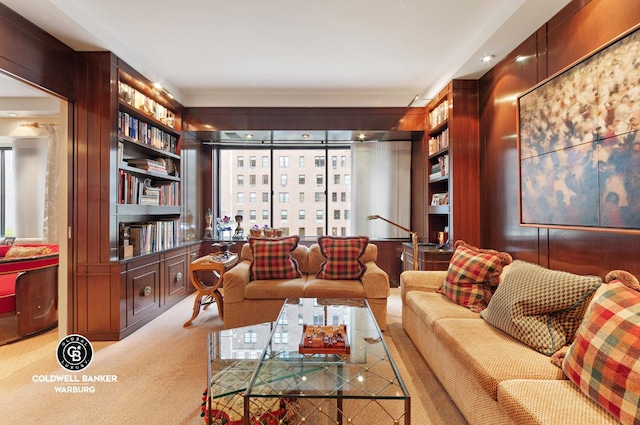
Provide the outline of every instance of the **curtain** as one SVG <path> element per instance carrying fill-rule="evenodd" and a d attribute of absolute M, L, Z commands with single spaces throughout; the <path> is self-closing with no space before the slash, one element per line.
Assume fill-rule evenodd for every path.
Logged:
<path fill-rule="evenodd" d="M 43 241 L 45 243 L 58 243 L 58 205 L 59 173 L 58 161 L 59 149 L 59 129 L 57 125 L 49 124 L 45 126 L 48 133 L 48 148 L 47 152 L 44 197 Z"/>
<path fill-rule="evenodd" d="M 47 167 L 47 137 L 18 137 L 13 140 L 15 184 L 15 198 L 16 234 L 17 238 L 42 239 L 42 225 L 44 214 L 45 171 Z"/>
<path fill-rule="evenodd" d="M 365 220 L 368 215 L 378 215 L 402 226 L 410 229 L 411 175 L 411 141 L 395 141 L 393 142 L 371 142 L 355 143 L 351 145 L 352 161 L 352 204 L 351 235 L 364 235 L 374 238 L 408 238 L 409 234 L 381 220 Z"/>

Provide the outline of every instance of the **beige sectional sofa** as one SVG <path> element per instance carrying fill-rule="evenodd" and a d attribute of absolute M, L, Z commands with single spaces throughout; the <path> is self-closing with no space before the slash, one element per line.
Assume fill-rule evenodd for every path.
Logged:
<path fill-rule="evenodd" d="M 580 391 L 576 385 L 566 378 L 562 368 L 552 364 L 552 356 L 542 354 L 488 323 L 481 315 L 453 302 L 446 296 L 438 292 L 447 275 L 447 271 L 405 271 L 401 275 L 402 325 L 442 385 L 470 424 L 556 424 L 560 425 L 615 424 L 619 421 Z M 603 284 L 595 291 L 596 297 L 607 285 Z M 508 265 L 503 273 L 508 273 Z"/>
<path fill-rule="evenodd" d="M 359 280 L 336 280 L 320 279 L 315 276 L 326 259 L 317 243 L 310 246 L 298 245 L 290 255 L 298 262 L 302 276 L 294 279 L 278 279 L 250 280 L 250 267 L 253 257 L 249 242 L 242 246 L 238 264 L 223 275 L 224 307 L 224 328 L 231 328 L 275 320 L 286 298 L 363 298 L 367 300 L 381 330 L 386 329 L 387 301 L 390 292 L 388 275 L 376 263 L 378 251 L 375 244 L 369 243 L 360 259 L 365 267 L 364 273 Z"/>

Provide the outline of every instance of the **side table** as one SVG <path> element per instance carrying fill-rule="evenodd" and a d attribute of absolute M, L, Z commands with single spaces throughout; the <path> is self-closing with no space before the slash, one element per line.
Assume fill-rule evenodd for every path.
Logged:
<path fill-rule="evenodd" d="M 233 253 L 228 253 L 224 254 L 212 254 L 201 257 L 193 261 L 189 266 L 189 278 L 197 293 L 195 297 L 192 316 L 183 326 L 188 327 L 198 315 L 202 306 L 205 310 L 212 303 L 217 303 L 220 318 L 223 319 L 224 312 L 223 299 L 221 289 L 225 270 L 229 269 L 237 263 L 238 255 Z M 212 272 L 215 278 L 215 282 L 211 284 L 206 283 L 197 276 L 197 272 L 208 272 Z"/>

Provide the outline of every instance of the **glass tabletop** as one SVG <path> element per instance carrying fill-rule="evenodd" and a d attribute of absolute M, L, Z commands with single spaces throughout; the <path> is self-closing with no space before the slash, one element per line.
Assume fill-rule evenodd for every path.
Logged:
<path fill-rule="evenodd" d="M 399 399 L 409 398 L 407 392 L 372 313 L 365 300 L 300 298 L 287 300 L 282 309 L 246 394 L 250 397 L 263 397 L 284 396 L 334 398 L 376 398 Z M 306 328 L 313 328 L 315 333 L 323 333 L 315 347 L 302 340 Z M 346 335 L 345 344 L 334 342 L 333 333 L 341 334 L 343 330 Z M 322 345 L 323 338 L 327 343 Z"/>

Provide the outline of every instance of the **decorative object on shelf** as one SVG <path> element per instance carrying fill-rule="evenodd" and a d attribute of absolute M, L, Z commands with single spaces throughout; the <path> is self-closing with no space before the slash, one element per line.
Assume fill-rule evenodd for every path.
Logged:
<path fill-rule="evenodd" d="M 449 236 L 448 231 L 441 231 L 437 233 L 438 237 L 438 244 L 442 247 L 449 242 Z"/>
<path fill-rule="evenodd" d="M 206 239 L 213 239 L 213 231 L 212 222 L 213 218 L 211 209 L 208 209 L 205 215 L 205 229 L 203 238 Z"/>
<path fill-rule="evenodd" d="M 262 230 L 256 223 L 250 230 L 250 236 L 253 237 L 260 237 L 262 234 Z"/>
<path fill-rule="evenodd" d="M 230 257 L 230 253 L 229 251 L 234 242 L 230 241 L 223 241 L 219 242 L 215 242 L 212 246 L 215 247 L 219 249 L 219 254 L 221 258 L 228 258 Z"/>
<path fill-rule="evenodd" d="M 217 223 L 216 225 L 218 237 L 223 240 L 227 239 L 230 240 L 235 231 L 237 224 L 235 220 L 230 218 L 230 217 L 225 215 L 224 217 L 215 219 Z"/>
<path fill-rule="evenodd" d="M 390 224 L 399 228 L 404 231 L 408 232 L 411 236 L 413 247 L 413 257 L 414 259 L 413 264 L 414 270 L 419 270 L 419 265 L 417 260 L 418 258 L 418 233 L 411 230 L 389 220 L 378 215 L 370 215 L 365 218 L 368 220 L 380 219 Z"/>
<path fill-rule="evenodd" d="M 233 236 L 233 239 L 243 239 L 244 237 L 244 231 L 242 227 L 241 228 L 241 223 L 243 219 L 243 215 L 236 215 L 234 218 L 237 224 L 237 226 Z"/>

